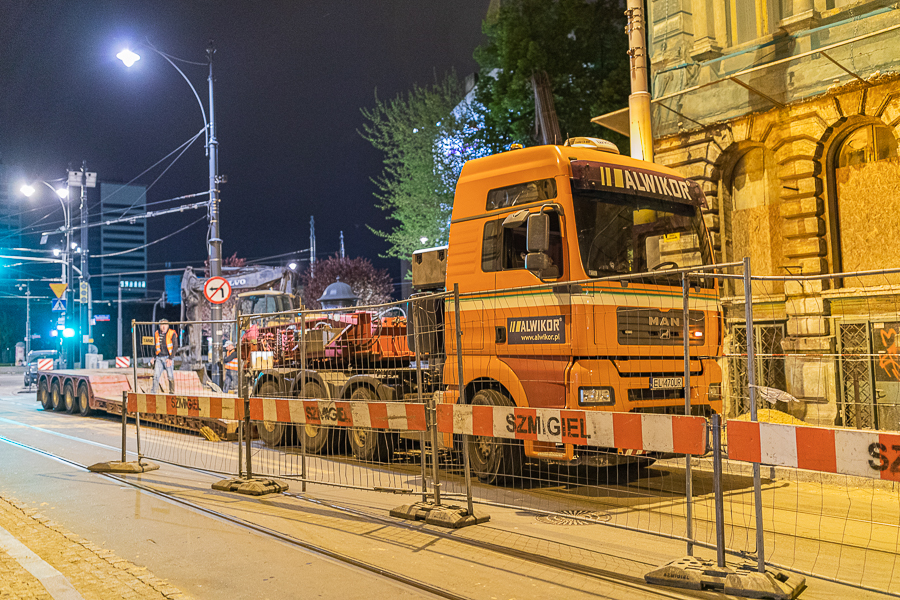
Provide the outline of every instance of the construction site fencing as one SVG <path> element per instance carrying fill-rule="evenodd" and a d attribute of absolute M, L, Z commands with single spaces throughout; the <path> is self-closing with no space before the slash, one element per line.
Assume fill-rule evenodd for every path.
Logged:
<path fill-rule="evenodd" d="M 900 466 L 900 434 L 888 415 L 896 401 L 879 387 L 891 372 L 900 315 L 892 296 L 898 271 L 809 277 L 756 277 L 747 259 L 741 263 L 476 293 L 420 294 L 404 302 L 256 315 L 238 314 L 233 326 L 237 368 L 223 393 L 201 375 L 176 375 L 176 394 L 152 395 L 152 381 L 136 374 L 155 360 L 156 344 L 135 344 L 135 392 L 129 396 L 129 413 L 139 412 L 141 454 L 181 465 L 240 476 L 261 476 L 297 482 L 303 492 L 310 484 L 355 488 L 407 495 L 410 501 L 463 505 L 477 512 L 493 505 L 516 508 L 555 522 L 598 523 L 684 541 L 687 554 L 753 562 L 760 571 L 772 566 L 900 596 Z M 845 364 L 868 365 L 873 393 L 866 413 L 855 395 L 847 398 Z M 849 322 L 866 323 L 869 348 L 845 352 L 838 335 Z M 221 442 L 166 422 L 159 415 L 183 417 L 201 429 L 213 422 L 226 431 Z M 157 324 L 135 324 L 135 340 L 147 341 Z M 808 334 L 820 317 L 832 347 Z M 821 287 L 835 290 L 829 302 L 818 301 Z M 811 291 L 813 300 L 792 297 L 797 290 Z M 193 324 L 169 323 L 179 333 Z M 872 415 L 866 428 L 856 415 Z M 801 313 L 821 306 L 827 314 Z"/>
<path fill-rule="evenodd" d="M 236 389 L 231 393 L 225 393 L 218 384 L 210 379 L 205 368 L 192 368 L 187 350 L 192 329 L 215 326 L 229 333 L 234 331 L 235 321 L 209 322 L 175 321 L 153 322 L 136 322 L 132 323 L 132 393 L 128 398 L 128 411 L 135 419 L 138 453 L 144 458 L 237 477 L 241 471 L 240 446 L 242 431 L 243 401 L 238 398 Z M 207 363 L 212 359 L 210 350 Z"/>
<path fill-rule="evenodd" d="M 417 317 L 410 302 L 397 302 L 368 307 L 351 307 L 239 316 L 239 329 L 244 363 L 241 373 L 244 389 L 250 396 L 250 426 L 259 434 L 250 451 L 254 474 L 347 487 L 386 490 L 395 493 L 422 493 L 427 400 L 441 384 L 440 375 L 444 360 L 442 328 L 439 323 L 442 298 L 434 297 L 426 309 L 416 303 Z M 422 359 L 416 360 L 416 336 L 431 348 Z M 412 327 L 412 322 L 421 323 L 418 330 Z"/>
<path fill-rule="evenodd" d="M 728 491 L 724 498 L 724 535 L 728 551 L 761 558 L 766 563 L 875 590 L 900 594 L 900 525 L 900 469 L 892 464 L 900 455 L 894 447 L 900 427 L 900 373 L 895 336 L 900 330 L 900 269 L 835 274 L 767 276 L 752 275 L 748 259 L 741 271 L 722 275 L 721 301 L 724 320 L 723 389 L 723 414 L 727 416 L 722 481 Z M 698 503 L 698 514 L 714 520 L 713 508 Z M 706 458 L 698 460 L 703 470 L 712 470 Z"/>

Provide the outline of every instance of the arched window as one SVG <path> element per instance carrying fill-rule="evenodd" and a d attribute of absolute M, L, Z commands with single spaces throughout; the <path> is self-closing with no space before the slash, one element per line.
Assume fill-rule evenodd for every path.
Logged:
<path fill-rule="evenodd" d="M 897 158 L 898 150 L 897 142 L 892 133 L 887 127 L 879 125 L 867 125 L 856 130 L 848 136 L 841 146 L 838 156 L 838 168 L 865 164 L 893 158 Z"/>
<path fill-rule="evenodd" d="M 833 187 L 831 224 L 834 270 L 848 272 L 900 266 L 895 254 L 888 251 L 892 243 L 900 237 L 900 220 L 896 217 L 900 209 L 900 164 L 897 141 L 889 127 L 878 124 L 869 124 L 854 130 L 841 142 L 832 159 L 832 177 Z"/>
<path fill-rule="evenodd" d="M 754 147 L 742 154 L 735 163 L 726 179 L 726 192 L 731 197 L 726 199 L 726 256 L 728 261 L 738 261 L 750 255 L 752 271 L 756 274 L 774 275 L 783 273 L 781 218 L 779 207 L 780 196 L 776 181 L 774 159 L 771 152 L 762 147 Z M 756 292 L 766 287 L 766 293 L 780 293 L 782 286 L 777 282 L 768 282 Z M 738 293 L 743 293 L 740 285 L 734 290 Z"/>

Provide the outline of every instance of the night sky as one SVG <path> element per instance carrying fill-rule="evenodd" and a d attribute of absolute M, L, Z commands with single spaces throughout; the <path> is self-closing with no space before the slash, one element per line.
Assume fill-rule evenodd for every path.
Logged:
<path fill-rule="evenodd" d="M 159 56 L 135 46 L 146 37 L 162 52 L 203 63 L 208 40 L 215 40 L 215 105 L 220 153 L 220 172 L 229 178 L 221 188 L 223 255 L 255 259 L 308 248 L 309 216 L 315 215 L 319 258 L 337 251 L 339 231 L 343 229 L 348 256 L 366 256 L 398 278 L 399 261 L 378 259 L 387 246 L 365 226 L 390 227 L 376 203 L 372 181 L 382 170 L 381 156 L 358 133 L 363 121 L 359 108 L 374 106 L 375 90 L 383 100 L 408 91 L 414 84 L 427 85 L 453 67 L 461 77 L 477 70 L 472 51 L 484 41 L 480 26 L 490 0 L 284 1 L 5 1 L 0 4 L 0 161 L 24 167 L 34 179 L 58 179 L 82 161 L 104 181 L 128 182 L 202 129 L 200 106 L 181 76 Z M 207 166 L 202 136 L 148 192 L 148 204 L 208 189 Z M 206 256 L 205 221 L 149 250 L 150 268 L 202 263 Z M 149 239 L 154 240 L 203 216 L 203 210 L 150 220 Z M 206 66 L 181 65 L 207 105 Z M 128 44 L 143 58 L 129 70 L 114 55 Z M 136 181 L 148 185 L 162 172 L 159 167 Z M 48 210 L 60 211 L 57 202 L 45 196 Z M 37 235 L 24 239 L 24 244 L 37 245 Z"/>

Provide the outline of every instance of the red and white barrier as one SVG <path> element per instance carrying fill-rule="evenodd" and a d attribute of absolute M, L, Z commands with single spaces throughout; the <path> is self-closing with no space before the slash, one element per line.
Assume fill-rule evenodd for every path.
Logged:
<path fill-rule="evenodd" d="M 409 431 L 426 431 L 425 406 L 421 404 L 411 404 L 391 402 L 360 402 L 317 400 L 304 400 L 273 398 L 250 398 L 250 418 L 254 420 L 300 424 L 307 424 Z"/>
<path fill-rule="evenodd" d="M 727 421 L 728 459 L 832 473 L 889 480 L 900 481 L 900 434 L 869 431 L 807 427 L 769 423 L 737 421 Z"/>
<path fill-rule="evenodd" d="M 42 358 L 37 360 L 37 371 L 43 371 L 52 370 L 53 368 L 54 359 L 50 358 Z"/>
<path fill-rule="evenodd" d="M 116 368 L 126 368 L 130 367 L 130 357 L 126 356 L 117 356 L 115 362 Z"/>
<path fill-rule="evenodd" d="M 701 417 L 631 413 L 619 413 L 576 410 L 520 408 L 514 407 L 441 404 L 438 408 L 437 422 L 439 432 L 558 443 L 568 443 L 599 447 L 699 455 L 705 454 L 707 448 L 706 419 Z"/>
<path fill-rule="evenodd" d="M 177 416 L 232 420 L 242 419 L 244 415 L 244 402 L 241 398 L 222 396 L 190 396 L 159 394 L 128 393 L 127 402 L 127 411 L 132 412 Z"/>

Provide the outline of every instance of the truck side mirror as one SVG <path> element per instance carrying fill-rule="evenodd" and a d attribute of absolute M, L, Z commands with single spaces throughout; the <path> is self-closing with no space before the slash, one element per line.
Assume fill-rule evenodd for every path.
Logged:
<path fill-rule="evenodd" d="M 527 238 L 526 245 L 528 253 L 525 258 L 525 268 L 541 280 L 559 278 L 559 267 L 555 265 L 547 253 L 549 249 L 549 215 L 542 212 L 529 215 L 527 223 Z"/>
<path fill-rule="evenodd" d="M 544 279 L 544 274 L 553 266 L 552 262 L 547 254 L 542 252 L 529 252 L 525 257 L 525 266 L 526 270 L 532 273 L 540 279 Z"/>
<path fill-rule="evenodd" d="M 529 215 L 527 222 L 527 251 L 530 253 L 546 253 L 549 248 L 549 215 L 542 212 Z"/>

